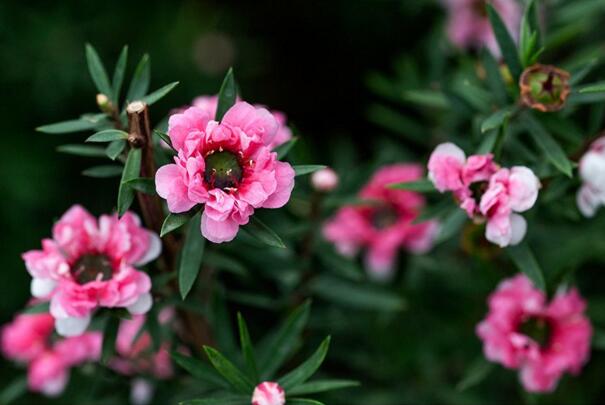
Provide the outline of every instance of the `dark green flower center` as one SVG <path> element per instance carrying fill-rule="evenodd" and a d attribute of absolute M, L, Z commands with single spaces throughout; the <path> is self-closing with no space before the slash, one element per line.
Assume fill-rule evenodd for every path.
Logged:
<path fill-rule="evenodd" d="M 470 188 L 472 195 L 473 199 L 478 203 L 480 202 L 481 198 L 487 189 L 489 185 L 488 181 L 479 181 L 481 182 L 477 182 L 470 184 Z"/>
<path fill-rule="evenodd" d="M 551 334 L 551 328 L 547 319 L 542 317 L 532 317 L 522 323 L 519 329 L 519 332 L 531 338 L 542 347 L 547 346 L 550 340 Z"/>
<path fill-rule="evenodd" d="M 206 168 L 205 166 L 204 178 L 205 182 L 212 188 L 218 188 L 227 191 L 238 187 L 243 175 L 243 170 L 237 155 L 228 151 L 219 151 L 206 156 L 205 160 Z"/>
<path fill-rule="evenodd" d="M 373 226 L 378 229 L 383 229 L 388 227 L 396 223 L 399 217 L 395 209 L 391 207 L 385 206 L 376 209 L 372 214 L 371 219 Z"/>
<path fill-rule="evenodd" d="M 110 259 L 106 256 L 102 254 L 88 254 L 80 257 L 74 264 L 71 269 L 72 276 L 76 281 L 77 283 L 82 285 L 95 280 L 100 279 L 98 280 L 105 281 L 111 279 L 113 272 L 113 268 Z"/>

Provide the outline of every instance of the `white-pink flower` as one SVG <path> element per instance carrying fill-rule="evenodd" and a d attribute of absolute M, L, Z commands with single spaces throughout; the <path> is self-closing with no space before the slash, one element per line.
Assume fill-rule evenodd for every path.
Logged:
<path fill-rule="evenodd" d="M 521 381 L 526 390 L 532 392 L 549 392 L 554 390 L 558 381 L 564 373 L 578 374 L 589 358 L 592 329 L 590 322 L 584 313 L 587 305 L 576 289 L 558 292 L 551 302 L 547 303 L 545 294 L 534 287 L 529 279 L 524 275 L 518 275 L 500 283 L 497 289 L 489 298 L 489 314 L 477 327 L 477 334 L 484 342 L 484 353 L 488 360 L 499 363 L 506 367 L 519 370 Z"/>
<path fill-rule="evenodd" d="M 128 212 L 121 219 L 114 215 L 103 215 L 98 220 L 79 205 L 75 205 L 65 213 L 53 228 L 53 237 L 42 241 L 43 250 L 33 250 L 22 254 L 26 267 L 32 277 L 31 292 L 36 297 L 50 298 L 50 310 L 55 320 L 55 326 L 58 333 L 64 336 L 76 336 L 85 331 L 95 310 L 100 307 L 115 308 L 127 308 L 133 315 L 147 312 L 152 304 L 150 279 L 147 274 L 134 268 L 155 259 L 161 252 L 161 241 L 156 234 L 141 227 L 140 220 L 135 214 Z"/>
<path fill-rule="evenodd" d="M 311 177 L 311 183 L 314 189 L 318 191 L 324 192 L 328 192 L 334 190 L 338 186 L 339 180 L 338 174 L 334 170 L 330 168 L 324 168 L 313 173 Z"/>
<path fill-rule="evenodd" d="M 170 116 L 168 132 L 173 146 L 178 152 L 173 164 L 163 166 L 156 173 L 156 188 L 159 195 L 167 200 L 169 210 L 174 213 L 186 212 L 197 205 L 204 205 L 201 223 L 201 231 L 205 238 L 216 243 L 234 240 L 240 225 L 246 225 L 256 208 L 279 208 L 287 203 L 294 185 L 294 171 L 288 163 L 277 161 L 277 155 L 269 146 L 273 141 L 279 126 L 275 116 L 265 109 L 257 108 L 245 102 L 238 102 L 228 110 L 220 123 L 213 120 L 213 116 L 206 110 L 196 107 L 189 108 L 181 114 Z"/>
<path fill-rule="evenodd" d="M 251 405 L 285 405 L 285 393 L 282 387 L 278 383 L 274 382 L 263 382 L 255 387 L 251 401 Z"/>
<path fill-rule="evenodd" d="M 579 171 L 580 177 L 583 183 L 577 194 L 577 204 L 580 211 L 585 217 L 593 217 L 599 207 L 605 205 L 605 137 L 601 137 L 594 141 L 579 162 Z"/>

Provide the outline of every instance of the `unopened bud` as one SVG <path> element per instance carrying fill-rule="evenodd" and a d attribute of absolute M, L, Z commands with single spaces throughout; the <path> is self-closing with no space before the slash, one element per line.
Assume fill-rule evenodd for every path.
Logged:
<path fill-rule="evenodd" d="M 529 67 L 521 75 L 519 84 L 521 93 L 521 99 L 524 104 L 529 107 L 544 112 L 549 112 L 561 110 L 564 106 L 567 98 L 570 92 L 570 84 L 569 86 L 570 75 L 568 72 L 551 65 L 545 65 L 537 64 Z"/>
<path fill-rule="evenodd" d="M 282 387 L 278 383 L 274 382 L 270 382 L 266 381 L 259 384 L 255 387 L 252 398 L 251 403 L 255 405 L 284 405 L 286 401 L 285 400 L 285 393 Z"/>
<path fill-rule="evenodd" d="M 97 104 L 102 112 L 109 114 L 111 113 L 113 109 L 113 105 L 109 99 L 105 94 L 100 93 L 96 95 L 96 100 Z"/>
<path fill-rule="evenodd" d="M 315 190 L 323 192 L 328 192 L 334 190 L 337 186 L 339 182 L 339 178 L 336 172 L 330 168 L 324 168 L 313 173 L 311 179 L 311 183 Z"/>

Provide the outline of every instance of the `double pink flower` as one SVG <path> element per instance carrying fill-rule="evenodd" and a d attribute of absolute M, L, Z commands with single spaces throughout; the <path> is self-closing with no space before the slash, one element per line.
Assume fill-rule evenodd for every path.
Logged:
<path fill-rule="evenodd" d="M 590 322 L 584 314 L 586 304 L 576 289 L 558 292 L 551 302 L 547 303 L 545 294 L 534 287 L 526 276 L 518 275 L 501 283 L 489 299 L 489 314 L 477 327 L 477 333 L 483 341 L 485 356 L 491 361 L 499 363 L 508 368 L 519 369 L 521 381 L 527 391 L 534 392 L 546 392 L 553 391 L 562 375 L 567 372 L 577 374 L 589 359 L 592 330 Z"/>
<path fill-rule="evenodd" d="M 201 224 L 201 231 L 204 237 L 213 242 L 218 243 L 234 240 L 240 225 L 246 225 L 256 208 L 279 208 L 287 203 L 294 185 L 294 171 L 288 163 L 278 161 L 276 152 L 272 152 L 271 146 L 279 128 L 279 123 L 273 114 L 263 108 L 258 108 L 244 102 L 237 102 L 225 115 L 220 123 L 213 120 L 214 116 L 206 108 L 190 107 L 182 113 L 172 115 L 169 120 L 169 135 L 173 146 L 178 152 L 173 164 L 163 166 L 156 173 L 156 188 L 159 195 L 167 200 L 169 210 L 174 213 L 186 212 L 197 205 L 204 205 Z"/>
<path fill-rule="evenodd" d="M 449 191 L 453 193 L 461 208 L 465 210 L 468 216 L 478 221 L 486 220 L 486 239 L 502 247 L 518 244 L 525 236 L 527 224 L 524 218 L 517 214 L 529 210 L 535 204 L 540 186 L 539 180 L 529 168 L 521 166 L 509 168 L 501 168 L 493 162 L 492 154 L 466 156 L 460 148 L 451 143 L 445 143 L 438 146 L 432 153 L 428 163 L 429 177 L 439 192 Z"/>
<path fill-rule="evenodd" d="M 55 326 L 58 333 L 64 336 L 79 335 L 85 331 L 95 310 L 100 307 L 115 308 L 126 308 L 133 314 L 141 314 L 147 312 L 152 304 L 150 279 L 147 274 L 134 268 L 155 259 L 161 252 L 161 243 L 157 235 L 141 227 L 139 218 L 135 214 L 128 212 L 121 219 L 116 216 L 103 215 L 98 220 L 80 206 L 76 205 L 67 211 L 53 227 L 53 238 L 42 240 L 42 250 L 32 250 L 22 254 L 27 268 L 32 277 L 31 290 L 33 297 L 50 298 L 50 311 L 55 320 Z"/>

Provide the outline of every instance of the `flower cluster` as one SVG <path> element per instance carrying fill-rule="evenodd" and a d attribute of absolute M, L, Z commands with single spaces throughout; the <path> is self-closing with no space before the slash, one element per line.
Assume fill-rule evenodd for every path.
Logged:
<path fill-rule="evenodd" d="M 577 194 L 577 205 L 582 214 L 587 217 L 593 217 L 599 206 L 605 205 L 605 137 L 600 137 L 591 144 L 590 148 L 581 159 L 579 163 L 579 173 L 582 180 L 583 184 Z"/>
<path fill-rule="evenodd" d="M 547 392 L 553 390 L 561 376 L 567 372 L 577 374 L 589 358 L 592 329 L 589 321 L 584 314 L 586 304 L 575 289 L 559 292 L 550 303 L 546 302 L 545 294 L 534 287 L 526 276 L 518 275 L 502 282 L 489 299 L 489 314 L 477 327 L 477 333 L 484 343 L 485 356 L 490 360 L 501 364 L 506 367 L 520 370 L 520 377 L 525 389 L 531 392 Z"/>
<path fill-rule="evenodd" d="M 540 186 L 539 180 L 529 168 L 521 166 L 509 168 L 501 168 L 493 162 L 492 154 L 466 156 L 460 148 L 450 142 L 438 145 L 431 155 L 428 164 L 429 178 L 440 192 L 450 191 L 468 216 L 479 222 L 486 221 L 486 239 L 502 247 L 518 244 L 525 236 L 527 224 L 524 218 L 517 214 L 528 210 L 535 204 Z"/>
<path fill-rule="evenodd" d="M 323 233 L 326 239 L 334 243 L 341 254 L 348 256 L 354 256 L 360 248 L 367 248 L 366 261 L 371 274 L 379 278 L 389 277 L 392 273 L 398 250 L 403 248 L 412 253 L 425 253 L 431 248 L 439 225 L 434 221 L 414 223 L 425 203 L 424 197 L 419 193 L 410 191 L 390 189 L 389 185 L 400 182 L 407 182 L 421 179 L 423 172 L 421 165 L 411 164 L 398 164 L 381 168 L 363 188 L 358 195 L 363 200 L 362 204 L 342 207 L 324 226 Z"/>
<path fill-rule="evenodd" d="M 70 369 L 75 366 L 91 361 L 96 361 L 100 358 L 102 336 L 100 332 L 88 332 L 79 336 L 64 338 L 57 340 L 51 339 L 54 327 L 54 319 L 49 313 L 41 313 L 37 314 L 25 314 L 17 315 L 12 322 L 3 327 L 1 335 L 1 346 L 3 354 L 8 358 L 28 365 L 28 385 L 31 390 L 42 393 L 48 396 L 57 396 L 63 391 L 68 381 Z"/>
<path fill-rule="evenodd" d="M 214 120 L 207 108 L 191 107 L 170 117 L 168 133 L 173 146 L 178 152 L 173 164 L 165 165 L 157 171 L 155 180 L 158 194 L 167 200 L 169 210 L 174 213 L 185 212 L 200 204 L 204 205 L 201 226 L 202 235 L 212 242 L 219 243 L 234 240 L 240 225 L 245 225 L 256 208 L 279 208 L 287 203 L 294 185 L 294 171 L 288 163 L 278 161 L 276 153 L 270 148 L 280 127 L 277 118 L 266 109 L 255 107 L 245 102 L 238 102 L 228 110 L 220 123 Z"/>
<path fill-rule="evenodd" d="M 153 260 L 161 253 L 161 243 L 157 235 L 141 227 L 139 218 L 134 214 L 129 212 L 120 218 L 116 215 L 103 215 L 98 220 L 82 207 L 76 204 L 66 212 L 53 227 L 53 238 L 42 240 L 42 250 L 32 250 L 22 254 L 27 270 L 32 275 L 31 290 L 33 297 L 50 299 L 50 311 L 55 320 L 55 326 L 58 333 L 64 336 L 74 336 L 82 334 L 88 326 L 92 315 L 97 308 L 126 308 L 131 314 L 141 314 L 147 312 L 152 304 L 151 283 L 148 275 L 135 267 Z"/>

